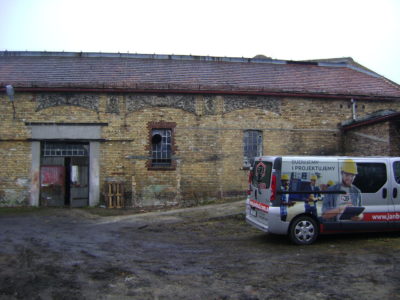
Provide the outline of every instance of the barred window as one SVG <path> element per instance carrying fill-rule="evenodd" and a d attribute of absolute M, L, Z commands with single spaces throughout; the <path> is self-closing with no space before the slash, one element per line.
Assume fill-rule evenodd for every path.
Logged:
<path fill-rule="evenodd" d="M 262 136 L 262 131 L 256 130 L 246 130 L 245 132 L 244 130 L 243 145 L 243 151 L 244 155 L 243 160 L 243 166 L 245 167 L 249 167 L 253 164 L 254 160 L 254 157 L 263 155 L 262 154 L 262 147 L 263 143 Z"/>
<path fill-rule="evenodd" d="M 152 132 L 152 166 L 171 166 L 172 149 L 172 129 L 153 129 Z"/>
<path fill-rule="evenodd" d="M 74 143 L 52 142 L 43 142 L 42 145 L 42 156 L 45 157 L 69 156 L 88 156 L 89 150 L 89 146 L 88 144 L 78 143 Z"/>

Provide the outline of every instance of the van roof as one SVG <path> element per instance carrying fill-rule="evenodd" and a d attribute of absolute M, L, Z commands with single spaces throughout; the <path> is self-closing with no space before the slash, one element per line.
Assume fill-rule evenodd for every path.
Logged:
<path fill-rule="evenodd" d="M 259 159 L 266 160 L 274 160 L 278 158 L 282 158 L 282 160 L 289 160 L 287 159 L 296 160 L 313 160 L 311 159 L 318 160 L 322 160 L 326 161 L 327 160 L 348 159 L 355 159 L 372 160 L 376 159 L 393 158 L 399 158 L 400 160 L 400 157 L 377 156 L 363 156 L 365 157 L 359 156 L 304 156 L 288 155 L 286 156 L 264 156 L 256 157 L 255 160 L 261 160 Z"/>

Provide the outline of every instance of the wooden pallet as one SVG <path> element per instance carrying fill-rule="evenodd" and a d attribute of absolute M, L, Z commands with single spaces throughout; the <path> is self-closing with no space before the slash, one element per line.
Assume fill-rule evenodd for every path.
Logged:
<path fill-rule="evenodd" d="M 107 208 L 120 208 L 124 207 L 124 183 L 120 182 L 106 182 L 106 191 L 105 196 L 106 204 Z"/>

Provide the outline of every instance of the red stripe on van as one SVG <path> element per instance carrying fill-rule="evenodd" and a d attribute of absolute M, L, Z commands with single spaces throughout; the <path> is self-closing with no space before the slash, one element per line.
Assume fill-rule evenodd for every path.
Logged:
<path fill-rule="evenodd" d="M 269 209 L 269 205 L 268 205 L 264 203 L 259 202 L 253 199 L 250 199 L 250 206 L 251 206 L 258 209 L 268 213 Z"/>
<path fill-rule="evenodd" d="M 394 221 L 400 221 L 400 212 L 376 212 L 374 213 L 364 213 L 364 217 L 363 217 L 362 221 L 383 222 Z"/>

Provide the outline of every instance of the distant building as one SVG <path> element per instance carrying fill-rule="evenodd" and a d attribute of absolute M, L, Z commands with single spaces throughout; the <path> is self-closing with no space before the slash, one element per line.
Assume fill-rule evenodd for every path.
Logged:
<path fill-rule="evenodd" d="M 166 55 L 44 52 L 7 52 L 0 52 L 0 125 L 0 206 L 24 205 L 41 206 L 93 206 L 106 203 L 111 195 L 125 206 L 192 205 L 224 197 L 244 197 L 249 165 L 254 155 L 337 155 L 341 154 L 362 155 L 400 155 L 399 132 L 400 86 L 347 58 L 312 61 L 287 61 L 258 56 L 254 59 Z M 13 86 L 14 98 L 6 95 L 6 85 Z"/>

